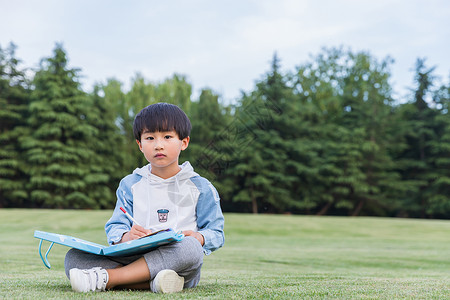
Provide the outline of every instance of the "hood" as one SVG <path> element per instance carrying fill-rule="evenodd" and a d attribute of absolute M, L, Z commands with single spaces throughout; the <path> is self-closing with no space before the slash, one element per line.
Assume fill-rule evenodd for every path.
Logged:
<path fill-rule="evenodd" d="M 151 164 L 149 164 L 141 168 L 138 168 L 133 171 L 133 174 L 136 174 L 149 179 L 150 182 L 161 183 L 167 183 L 175 181 L 180 181 L 188 179 L 192 177 L 199 176 L 194 170 L 193 168 L 188 161 L 187 161 L 180 165 L 181 170 L 175 175 L 169 178 L 165 179 L 162 178 L 153 174 L 151 174 Z"/>

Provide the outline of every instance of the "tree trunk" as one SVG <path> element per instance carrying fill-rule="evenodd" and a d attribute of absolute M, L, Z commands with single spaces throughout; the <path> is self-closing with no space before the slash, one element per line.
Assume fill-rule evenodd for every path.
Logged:
<path fill-rule="evenodd" d="M 319 216 L 321 216 L 325 215 L 334 202 L 335 201 L 332 201 L 328 203 L 315 215 Z"/>
<path fill-rule="evenodd" d="M 258 211 L 257 202 L 255 198 L 252 198 L 252 210 L 253 214 L 258 214 Z"/>
<path fill-rule="evenodd" d="M 353 211 L 352 216 L 358 216 L 360 212 L 364 205 L 365 201 L 362 199 L 358 204 L 355 210 Z"/>
<path fill-rule="evenodd" d="M 253 194 L 253 188 L 251 188 L 250 191 L 250 195 L 252 202 L 252 210 L 253 214 L 258 214 L 258 208 L 257 201 Z"/>

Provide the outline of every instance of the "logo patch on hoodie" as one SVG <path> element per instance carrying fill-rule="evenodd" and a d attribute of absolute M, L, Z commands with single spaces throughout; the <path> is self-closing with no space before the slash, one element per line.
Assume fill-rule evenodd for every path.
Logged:
<path fill-rule="evenodd" d="M 169 210 L 167 209 L 161 209 L 157 210 L 159 222 L 163 223 L 168 221 L 168 216 Z"/>

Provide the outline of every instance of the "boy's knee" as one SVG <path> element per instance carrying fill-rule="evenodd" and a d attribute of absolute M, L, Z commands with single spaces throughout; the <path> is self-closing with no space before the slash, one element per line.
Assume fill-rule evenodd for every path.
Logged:
<path fill-rule="evenodd" d="M 184 251 L 186 251 L 185 254 L 185 263 L 189 265 L 195 269 L 201 267 L 201 266 L 203 262 L 203 250 L 201 245 L 198 241 L 198 240 L 192 237 L 187 237 L 183 240 L 185 240 L 186 246 Z"/>
<path fill-rule="evenodd" d="M 80 250 L 72 248 L 66 254 L 64 262 L 64 266 L 66 275 L 70 280 L 69 273 L 70 269 L 75 268 L 79 268 L 80 262 L 84 261 L 84 256 L 86 253 Z"/>

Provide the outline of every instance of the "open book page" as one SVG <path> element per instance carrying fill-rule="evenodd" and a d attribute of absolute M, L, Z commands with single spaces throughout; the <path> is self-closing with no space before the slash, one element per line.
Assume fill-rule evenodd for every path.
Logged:
<path fill-rule="evenodd" d="M 147 252 L 154 248 L 174 242 L 182 240 L 184 237 L 184 235 L 180 233 L 175 233 L 172 229 L 160 230 L 162 231 L 155 232 L 147 236 L 134 240 L 118 244 L 113 245 L 104 249 L 103 250 L 103 254 L 107 256 L 126 256 L 138 254 Z"/>
<path fill-rule="evenodd" d="M 77 249 L 94 254 L 112 256 L 126 256 L 148 252 L 152 249 L 163 245 L 182 240 L 185 236 L 180 233 L 176 233 L 171 229 L 166 229 L 151 234 L 145 237 L 123 243 L 110 246 L 105 246 L 78 238 L 66 235 L 39 231 L 35 231 L 34 236 L 39 239 Z"/>

